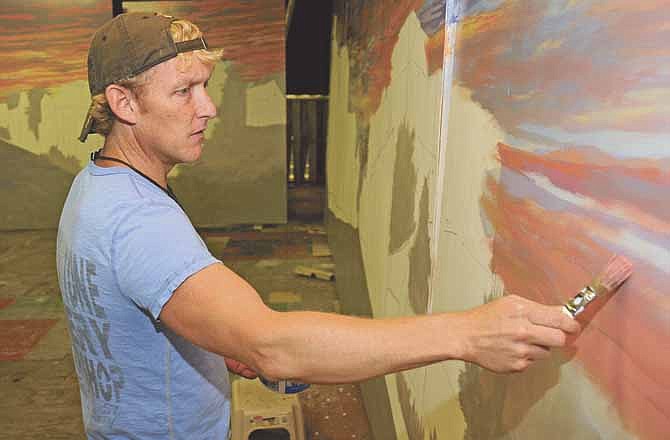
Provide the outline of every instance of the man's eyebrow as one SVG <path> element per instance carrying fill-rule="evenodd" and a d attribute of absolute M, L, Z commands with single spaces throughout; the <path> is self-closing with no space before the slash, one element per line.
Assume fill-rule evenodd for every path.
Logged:
<path fill-rule="evenodd" d="M 174 79 L 173 86 L 175 89 L 187 86 L 192 86 L 198 84 L 203 84 L 211 80 L 212 76 L 211 72 L 207 73 L 199 71 L 178 71 L 176 76 L 172 78 Z"/>
<path fill-rule="evenodd" d="M 172 83 L 172 87 L 174 88 L 178 88 L 186 86 L 191 84 L 191 79 L 180 75 L 181 76 L 176 77 Z"/>
<path fill-rule="evenodd" d="M 201 83 L 204 84 L 208 83 L 211 79 L 212 78 L 208 76 L 208 77 L 199 78 L 191 77 L 183 77 L 174 82 L 175 87 L 186 86 L 190 86 Z"/>

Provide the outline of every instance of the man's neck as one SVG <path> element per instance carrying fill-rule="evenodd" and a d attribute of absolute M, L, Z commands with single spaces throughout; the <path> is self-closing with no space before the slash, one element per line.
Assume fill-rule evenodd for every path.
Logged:
<path fill-rule="evenodd" d="M 164 188 L 167 188 L 167 175 L 172 167 L 165 164 L 152 152 L 142 148 L 134 138 L 129 138 L 113 132 L 108 135 L 102 148 L 101 155 L 114 158 L 122 161 L 149 177 Z M 119 162 L 106 161 L 100 158 L 96 163 L 101 166 L 119 166 Z"/>

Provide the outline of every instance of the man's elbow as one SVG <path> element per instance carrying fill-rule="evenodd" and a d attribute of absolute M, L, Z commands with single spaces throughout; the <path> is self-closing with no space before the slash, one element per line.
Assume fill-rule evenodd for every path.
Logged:
<path fill-rule="evenodd" d="M 258 373 L 264 377 L 271 380 L 286 379 L 293 379 L 298 378 L 301 374 L 299 360 L 296 355 L 291 353 L 295 351 L 290 349 L 290 342 L 287 338 L 282 336 L 282 332 L 276 328 L 266 327 L 266 329 L 254 336 L 253 340 L 249 346 L 249 354 L 251 364 Z"/>

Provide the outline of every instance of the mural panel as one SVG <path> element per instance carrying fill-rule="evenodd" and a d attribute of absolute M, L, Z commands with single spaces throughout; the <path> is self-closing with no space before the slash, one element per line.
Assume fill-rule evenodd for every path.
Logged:
<path fill-rule="evenodd" d="M 90 99 L 87 83 L 86 57 L 90 36 L 111 14 L 111 3 L 101 0 L 74 0 L 56 3 L 44 0 L 6 1 L 0 5 L 0 45 L 5 61 L 0 64 L 0 160 L 2 164 L 0 175 L 0 229 L 15 229 L 55 227 L 71 181 L 89 155 L 100 143 L 99 139 L 91 139 L 83 146 L 77 139 Z"/>
<path fill-rule="evenodd" d="M 442 67 L 444 40 L 444 1 L 404 1 L 391 4 L 380 1 L 337 1 L 333 35 L 328 156 L 329 211 L 336 226 L 328 230 L 337 258 L 360 256 L 361 272 L 352 271 L 362 280 L 356 284 L 347 282 L 347 288 L 339 291 L 344 305 L 362 304 L 349 309 L 357 312 L 368 306 L 373 316 L 389 316 L 427 313 L 429 298 L 429 288 L 432 272 L 431 243 L 442 94 Z M 385 406 L 379 404 L 367 409 L 377 438 L 424 438 L 423 424 L 425 371 L 419 371 L 386 378 L 386 391 L 380 393 L 379 387 L 362 388 L 367 400 L 389 403 Z M 432 438 L 440 438 L 435 430 L 424 430 Z M 390 418 L 394 421 L 392 432 L 388 432 Z M 351 285 L 363 286 L 357 290 L 350 289 Z"/>
<path fill-rule="evenodd" d="M 216 68 L 209 90 L 218 109 L 219 116 L 210 122 L 203 156 L 198 164 L 176 168 L 170 182 L 195 223 L 200 226 L 217 226 L 234 223 L 280 223 L 286 220 L 285 142 L 284 11 L 282 2 L 266 1 L 257 2 L 204 0 L 197 2 L 127 2 L 131 10 L 154 10 L 190 19 L 202 27 L 211 45 L 224 48 L 225 60 Z M 0 202 L 6 207 L 0 215 L 0 229 L 15 229 L 56 227 L 63 202 L 73 176 L 87 162 L 90 152 L 100 147 L 104 139 L 99 136 L 90 136 L 85 145 L 76 140 L 90 99 L 87 83 L 86 55 L 91 34 L 112 15 L 111 2 L 99 0 L 72 0 L 56 3 L 46 0 L 4 1 L 0 7 L 0 47 L 11 62 L 0 65 L 0 153 L 5 160 L 0 179 Z"/>
<path fill-rule="evenodd" d="M 466 427 L 463 438 L 664 438 L 670 430 L 670 361 L 657 351 L 670 349 L 670 298 L 665 289 L 670 271 L 669 213 L 665 199 L 670 178 L 670 158 L 668 122 L 667 24 L 670 20 L 666 2 L 603 2 L 465 1 L 456 3 L 452 17 L 458 21 L 447 151 L 444 228 L 453 232 L 439 244 L 444 268 L 438 290 L 450 292 L 466 292 L 473 297 L 436 298 L 436 308 L 443 310 L 464 308 L 509 291 L 550 305 L 565 302 L 602 268 L 611 253 L 623 253 L 635 263 L 635 274 L 618 294 L 597 304 L 581 318 L 586 328 L 569 349 L 521 376 L 501 378 L 471 366 L 450 373 L 453 390 L 458 390 Z"/>
<path fill-rule="evenodd" d="M 351 229 L 346 246 L 360 250 L 363 289 L 340 295 L 365 295 L 375 316 L 407 315 L 429 311 L 433 312 L 463 310 L 512 292 L 548 304 L 563 303 L 600 271 L 611 253 L 622 253 L 635 262 L 635 273 L 622 290 L 581 317 L 585 331 L 566 349 L 521 375 L 500 376 L 462 362 L 450 362 L 385 378 L 397 438 L 527 439 L 665 438 L 670 430 L 670 360 L 660 354 L 670 350 L 670 299 L 664 289 L 670 272 L 669 212 L 663 197 L 670 182 L 670 144 L 667 67 L 668 2 L 583 1 L 449 0 L 445 25 L 444 2 L 340 2 L 335 20 L 329 148 L 329 206 L 331 216 Z M 439 145 L 444 148 L 444 183 L 438 180 Z M 372 415 L 373 426 L 389 422 L 382 414 Z M 345 234 L 333 234 L 341 254 Z M 440 218 L 439 236 L 428 226 Z M 441 98 L 447 99 L 445 117 L 440 116 Z M 428 250 L 437 243 L 436 259 Z M 441 89 L 441 80 L 450 84 L 450 90 Z"/>

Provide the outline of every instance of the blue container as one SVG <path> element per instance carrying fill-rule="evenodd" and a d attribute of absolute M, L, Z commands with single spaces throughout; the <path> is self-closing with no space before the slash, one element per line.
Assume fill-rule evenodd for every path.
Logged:
<path fill-rule="evenodd" d="M 296 393 L 301 392 L 309 388 L 310 384 L 301 383 L 288 380 L 283 380 L 271 381 L 261 376 L 259 376 L 260 381 L 267 387 L 273 391 L 283 394 L 292 394 Z"/>

